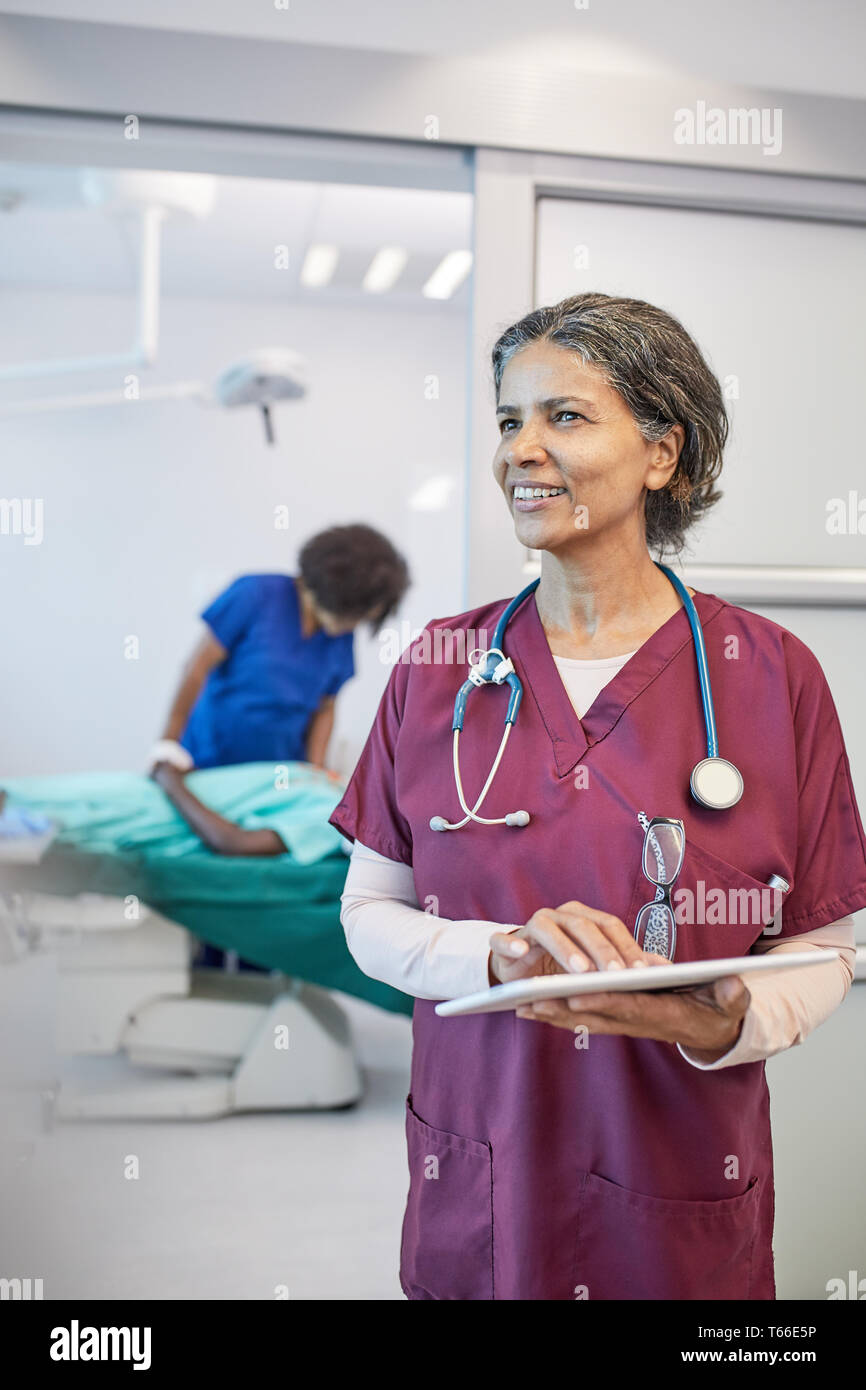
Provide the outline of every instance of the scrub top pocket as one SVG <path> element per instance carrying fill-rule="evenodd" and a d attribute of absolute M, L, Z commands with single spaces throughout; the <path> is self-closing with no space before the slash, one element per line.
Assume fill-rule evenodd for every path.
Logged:
<path fill-rule="evenodd" d="M 575 1298 L 594 1300 L 747 1300 L 751 1297 L 753 1253 L 759 1221 L 759 1179 L 754 1179 L 744 1193 L 717 1201 L 690 1201 L 651 1197 L 619 1186 L 593 1172 L 579 1174 L 582 1186 L 574 1267 Z"/>
<path fill-rule="evenodd" d="M 689 838 L 687 833 L 684 862 L 673 888 L 672 900 L 676 918 L 676 962 L 747 955 L 758 940 L 773 941 L 772 933 L 764 936 L 764 923 L 772 921 L 774 896 L 768 886 Z M 633 933 L 641 906 L 654 900 L 655 889 L 638 866 L 626 924 Z"/>
<path fill-rule="evenodd" d="M 426 1124 L 413 1110 L 411 1094 L 406 1102 L 406 1127 L 410 1181 L 407 1207 L 403 1224 L 401 1251 L 401 1285 L 409 1300 L 493 1300 L 492 1150 L 488 1144 L 465 1138 Z"/>

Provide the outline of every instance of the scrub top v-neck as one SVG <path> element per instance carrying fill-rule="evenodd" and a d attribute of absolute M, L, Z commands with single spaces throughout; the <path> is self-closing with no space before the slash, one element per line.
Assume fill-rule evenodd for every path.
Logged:
<path fill-rule="evenodd" d="M 180 740 L 199 768 L 266 761 L 303 761 L 306 757 L 305 743 L 310 721 L 324 698 L 335 695 L 354 672 L 352 632 L 332 638 L 321 629 L 304 637 L 299 599 L 293 576 L 265 574 L 241 576 L 200 615 L 229 654 L 225 660 L 210 673 Z"/>
<path fill-rule="evenodd" d="M 431 816 L 460 819 L 451 762 L 451 717 L 468 650 L 488 644 L 505 601 L 432 623 L 395 666 L 350 785 L 331 819 L 350 838 L 412 867 L 418 904 L 451 921 L 525 922 L 536 910 L 575 900 L 617 915 L 631 932 L 650 888 L 642 873 L 643 814 L 683 819 L 687 847 L 678 885 L 691 905 L 715 895 L 752 902 L 773 872 L 791 883 L 776 939 L 789 939 L 866 905 L 866 845 L 836 711 L 819 663 L 796 637 L 769 620 L 699 591 L 693 598 L 704 629 L 721 745 L 744 774 L 745 796 L 730 812 L 712 812 L 691 800 L 688 774 L 707 746 L 692 641 L 685 610 L 679 609 L 624 663 L 579 720 L 560 677 L 533 598 L 514 614 L 505 645 L 525 688 L 519 717 L 485 803 L 485 816 L 526 809 L 526 827 L 468 825 L 455 833 L 430 830 Z M 762 1062 L 709 1073 L 691 1066 L 673 1043 L 597 1033 L 584 1037 L 509 1013 L 439 1019 L 433 1001 L 416 999 L 411 1087 L 405 1110 L 410 1181 L 401 1252 L 401 1285 L 410 1299 L 773 1299 L 773 1184 L 768 1095 Z M 497 753 L 507 701 L 506 689 L 479 690 L 468 705 L 460 752 L 464 790 L 471 805 Z M 764 932 L 763 920 L 690 911 L 678 925 L 678 960 L 746 954 Z"/>
<path fill-rule="evenodd" d="M 582 659 L 554 657 L 556 667 L 578 719 L 589 710 L 603 687 L 635 652 L 631 651 L 622 655 L 600 659 Z"/>

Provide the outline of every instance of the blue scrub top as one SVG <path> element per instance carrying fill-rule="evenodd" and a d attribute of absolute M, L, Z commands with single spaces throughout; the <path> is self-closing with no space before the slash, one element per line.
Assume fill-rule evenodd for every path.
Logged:
<path fill-rule="evenodd" d="M 244 575 L 235 581 L 200 615 L 230 655 L 209 674 L 180 740 L 199 768 L 267 761 L 303 761 L 306 757 L 305 740 L 310 721 L 324 698 L 335 695 L 354 672 L 353 633 L 332 637 L 320 630 L 305 638 L 302 633 L 300 605 L 294 577 L 276 574 Z"/>

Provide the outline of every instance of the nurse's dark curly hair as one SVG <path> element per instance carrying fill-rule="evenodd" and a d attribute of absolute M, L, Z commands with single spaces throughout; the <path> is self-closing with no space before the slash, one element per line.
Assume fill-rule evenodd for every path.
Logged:
<path fill-rule="evenodd" d="M 532 311 L 501 334 L 493 349 L 492 361 L 497 401 L 504 367 L 514 354 L 531 343 L 544 339 L 574 353 L 602 371 L 608 383 L 624 398 L 644 439 L 657 442 L 678 422 L 686 435 L 676 468 L 666 487 L 645 493 L 646 536 L 648 548 L 660 555 L 683 550 L 686 531 L 723 495 L 713 486 L 720 473 L 729 424 L 719 382 L 686 329 L 669 313 L 644 301 L 587 292 Z"/>
<path fill-rule="evenodd" d="M 395 612 L 411 581 L 405 560 L 384 535 L 367 524 L 352 524 L 332 527 L 310 538 L 300 552 L 299 567 L 302 580 L 324 611 L 343 619 L 359 622 L 369 617 L 371 631 L 375 632 L 383 621 Z"/>

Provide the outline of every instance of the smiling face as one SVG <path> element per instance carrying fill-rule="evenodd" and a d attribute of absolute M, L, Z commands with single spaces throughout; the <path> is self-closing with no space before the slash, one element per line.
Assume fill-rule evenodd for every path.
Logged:
<path fill-rule="evenodd" d="M 672 477 L 684 438 L 682 427 L 676 424 L 662 440 L 651 444 L 643 438 L 623 397 L 608 384 L 598 367 L 583 364 L 577 354 L 541 339 L 520 350 L 507 362 L 502 375 L 497 414 L 501 436 L 492 467 L 513 517 L 518 541 L 527 548 L 557 552 L 598 542 L 645 536 L 644 490 L 662 488 Z"/>

